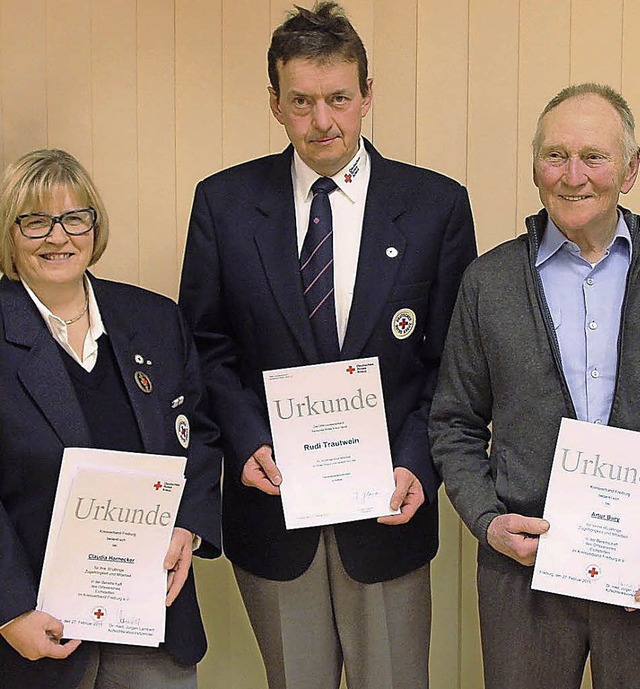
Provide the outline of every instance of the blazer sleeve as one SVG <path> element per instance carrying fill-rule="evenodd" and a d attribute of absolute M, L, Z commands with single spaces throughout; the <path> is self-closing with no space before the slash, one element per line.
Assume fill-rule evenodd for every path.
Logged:
<path fill-rule="evenodd" d="M 477 255 L 473 220 L 467 190 L 463 187 L 458 187 L 458 192 L 453 201 L 447 223 L 442 234 L 437 272 L 429 297 L 425 334 L 421 352 L 426 371 L 422 397 L 419 405 L 407 418 L 392 448 L 394 465 L 408 468 L 421 481 L 428 505 L 435 501 L 441 480 L 432 463 L 428 433 L 428 421 L 443 350 L 451 315 L 462 276 L 466 268 Z"/>
<path fill-rule="evenodd" d="M 185 472 L 186 484 L 176 520 L 176 526 L 185 528 L 202 538 L 202 542 L 195 554 L 204 557 L 213 558 L 221 555 L 221 544 L 220 521 L 221 507 L 220 503 L 221 453 L 218 443 L 219 439 L 219 430 L 208 416 L 206 406 L 206 394 L 202 380 L 197 352 L 187 326 L 182 317 L 178 314 L 184 359 L 184 376 L 186 383 L 186 395 L 195 400 L 191 423 L 191 440 Z"/>
<path fill-rule="evenodd" d="M 32 570 L 22 546 L 4 507 L 0 502 L 0 626 L 2 626 L 25 612 L 34 609 L 36 605 L 36 585 L 33 579 Z"/>
<path fill-rule="evenodd" d="M 225 465 L 230 471 L 230 478 L 239 482 L 244 464 L 254 451 L 264 444 L 272 445 L 271 434 L 263 403 L 253 390 L 243 385 L 239 371 L 241 357 L 230 326 L 230 315 L 224 305 L 222 266 L 219 257 L 213 208 L 210 204 L 212 197 L 205 193 L 206 180 L 197 186 L 190 221 L 180 288 L 179 303 L 193 335 L 200 359 L 205 384 L 209 397 L 210 416 L 220 425 L 225 444 Z M 237 265 L 226 269 L 240 270 Z"/>

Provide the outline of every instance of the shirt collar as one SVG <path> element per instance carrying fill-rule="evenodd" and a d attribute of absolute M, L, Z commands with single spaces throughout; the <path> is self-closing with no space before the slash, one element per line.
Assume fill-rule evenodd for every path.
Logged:
<path fill-rule="evenodd" d="M 541 241 L 536 262 L 536 267 L 540 267 L 543 263 L 553 256 L 560 248 L 566 244 L 571 244 L 575 246 L 559 229 L 549 216 L 547 223 L 546 228 Z M 619 239 L 628 244 L 629 252 L 629 256 L 631 256 L 632 244 L 630 232 L 622 215 L 618 210 L 618 220 L 613 238 L 607 248 L 607 253 L 615 242 Z"/>
<path fill-rule="evenodd" d="M 88 306 L 90 326 L 89 331 L 93 340 L 96 341 L 102 334 L 106 332 L 100 313 L 95 296 L 92 285 L 89 279 L 85 275 L 84 282 L 86 292 L 88 296 Z M 52 335 L 55 337 L 54 328 L 58 331 L 64 331 L 66 335 L 67 326 L 62 319 L 51 312 L 39 299 L 27 283 L 23 281 L 22 284 L 37 308 Z"/>
<path fill-rule="evenodd" d="M 331 177 L 343 193 L 353 202 L 358 199 L 366 183 L 366 177 L 363 173 L 369 163 L 369 155 L 365 148 L 362 137 L 360 137 L 359 148 L 353 158 L 341 170 Z M 299 198 L 310 200 L 312 184 L 321 176 L 306 164 L 295 149 L 292 164 L 294 185 Z"/>

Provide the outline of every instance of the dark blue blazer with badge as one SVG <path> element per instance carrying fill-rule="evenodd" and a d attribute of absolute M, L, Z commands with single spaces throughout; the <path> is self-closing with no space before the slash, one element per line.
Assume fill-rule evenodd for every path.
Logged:
<path fill-rule="evenodd" d="M 21 282 L 0 279 L 0 625 L 34 608 L 63 448 L 91 446 L 89 431 L 62 357 L 62 353 Z M 216 446 L 218 430 L 202 413 L 202 387 L 197 356 L 191 338 L 176 305 L 166 298 L 133 286 L 91 278 L 95 295 L 139 429 L 145 452 L 187 456 L 186 484 L 176 524 L 200 535 L 204 541 L 197 554 L 213 558 L 220 554 L 219 513 L 220 454 Z M 0 637 L 0 687 L 55 687 L 59 689 L 76 685 L 86 665 L 89 644 L 85 642 L 65 661 L 46 659 L 33 662 L 25 660 Z M 195 664 L 206 651 L 206 643 L 191 573 L 182 592 L 167 612 L 166 649 L 182 663 Z M 182 413 L 190 423 L 190 443 L 186 451 L 177 438 L 176 417 Z M 136 383 L 133 375 L 141 369 L 152 382 L 152 392 L 146 394 Z M 136 354 L 144 354 L 144 364 L 136 363 Z"/>
<path fill-rule="evenodd" d="M 259 576 L 282 581 L 295 578 L 308 568 L 318 544 L 319 528 L 285 530 L 281 499 L 241 485 L 240 477 L 244 463 L 258 447 L 271 442 L 262 375 L 263 370 L 312 364 L 320 361 L 309 322 L 300 280 L 291 171 L 292 146 L 286 151 L 225 170 L 202 181 L 196 190 L 182 275 L 180 305 L 194 333 L 210 398 L 211 415 L 221 427 L 226 470 L 223 498 L 223 527 L 225 554 L 237 565 Z M 437 549 L 437 478 L 432 466 L 427 431 L 427 421 L 445 336 L 462 273 L 476 254 L 472 217 L 466 190 L 454 181 L 437 173 L 382 158 L 367 141 L 371 168 L 354 293 L 341 359 L 379 356 L 388 427 L 394 465 L 408 468 L 422 481 L 427 501 L 407 525 L 385 526 L 371 520 L 336 525 L 335 532 L 343 563 L 350 576 L 361 582 L 389 581 L 417 568 L 434 556 Z M 394 335 L 394 315 L 409 310 L 415 314 L 414 330 L 403 339 L 403 324 Z"/>

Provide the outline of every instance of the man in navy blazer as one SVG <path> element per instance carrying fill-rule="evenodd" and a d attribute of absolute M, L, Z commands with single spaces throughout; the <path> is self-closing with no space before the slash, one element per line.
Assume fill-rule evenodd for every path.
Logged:
<path fill-rule="evenodd" d="M 62 454 L 64 447 L 91 447 L 91 434 L 59 347 L 22 283 L 3 277 L 0 281 L 0 506 L 1 577 L 0 594 L 1 625 L 34 608 Z M 188 456 L 185 489 L 175 524 L 199 535 L 203 539 L 198 554 L 208 558 L 220 555 L 218 512 L 219 453 L 216 447 L 217 429 L 201 412 L 201 380 L 197 356 L 188 331 L 175 304 L 164 297 L 133 286 L 91 278 L 91 283 L 146 453 Z M 55 687 L 61 689 L 76 687 L 92 657 L 92 644 L 85 642 L 65 660 L 45 658 L 34 661 L 24 659 L 0 636 L 0 687 L 32 689 Z M 204 656 L 206 641 L 197 601 L 192 571 L 182 590 L 167 612 L 165 649 L 184 665 L 193 665 Z M 174 424 L 179 413 L 189 420 L 191 430 L 188 450 L 179 440 Z M 149 395 L 135 383 L 135 373 L 141 369 L 153 385 Z"/>
<path fill-rule="evenodd" d="M 343 662 L 350 689 L 427 688 L 430 611 L 429 562 L 437 551 L 437 477 L 431 465 L 427 421 L 442 348 L 462 272 L 477 253 L 467 192 L 457 182 L 431 171 L 385 159 L 359 134 L 372 97 L 365 50 L 356 32 L 335 2 L 322 2 L 311 11 L 298 8 L 274 34 L 269 52 L 270 106 L 292 143 L 284 152 L 240 165 L 206 178 L 196 189 L 183 269 L 180 304 L 193 331 L 209 393 L 211 414 L 221 428 L 226 470 L 223 494 L 223 540 L 263 655 L 270 688 L 331 689 L 338 686 Z M 373 356 L 379 357 L 396 486 L 390 505 L 401 510 L 399 515 L 323 527 L 286 531 L 279 495 L 280 473 L 274 460 L 262 375 L 264 370 Z M 319 177 L 330 178 L 333 256 L 325 265 L 335 273 L 329 296 L 340 350 L 336 357 L 323 356 L 305 297 L 299 262 L 312 205 L 312 188 Z"/>

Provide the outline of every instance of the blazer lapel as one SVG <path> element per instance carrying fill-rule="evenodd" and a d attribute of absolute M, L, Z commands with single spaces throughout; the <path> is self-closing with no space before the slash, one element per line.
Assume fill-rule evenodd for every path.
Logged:
<path fill-rule="evenodd" d="M 115 355 L 130 402 L 139 428 L 143 445 L 146 452 L 157 454 L 166 453 L 163 418 L 160 396 L 153 390 L 149 393 L 142 392 L 135 380 L 135 371 L 141 371 L 148 375 L 153 385 L 153 372 L 144 364 L 137 364 L 135 360 L 136 354 L 145 355 L 148 343 L 144 338 L 144 333 L 139 333 L 133 323 L 121 313 L 117 303 L 108 297 L 108 285 L 91 276 L 92 283 L 102 318 Z"/>
<path fill-rule="evenodd" d="M 55 432 L 64 446 L 70 447 L 74 446 L 81 447 L 87 446 L 90 440 L 89 431 L 84 417 L 58 347 L 37 309 L 21 283 L 12 281 L 5 277 L 0 282 L 0 297 L 7 341 L 29 349 L 18 371 L 18 378 Z"/>
<path fill-rule="evenodd" d="M 404 193 L 387 173 L 385 160 L 365 141 L 370 155 L 371 174 L 364 215 L 360 250 L 353 298 L 346 332 L 341 354 L 342 359 L 356 358 L 360 355 L 374 329 L 397 278 L 407 241 L 404 235 L 394 223 L 406 207 Z M 396 248 L 397 253 L 394 258 L 387 255 L 387 248 Z"/>
<path fill-rule="evenodd" d="M 317 363 L 320 359 L 315 344 L 303 296 L 299 268 L 294 199 L 291 176 L 291 165 L 292 147 L 288 147 L 275 161 L 272 173 L 265 187 L 263 196 L 259 200 L 256 207 L 261 216 L 256 225 L 254 237 L 268 281 L 278 306 L 293 335 L 310 363 Z"/>

